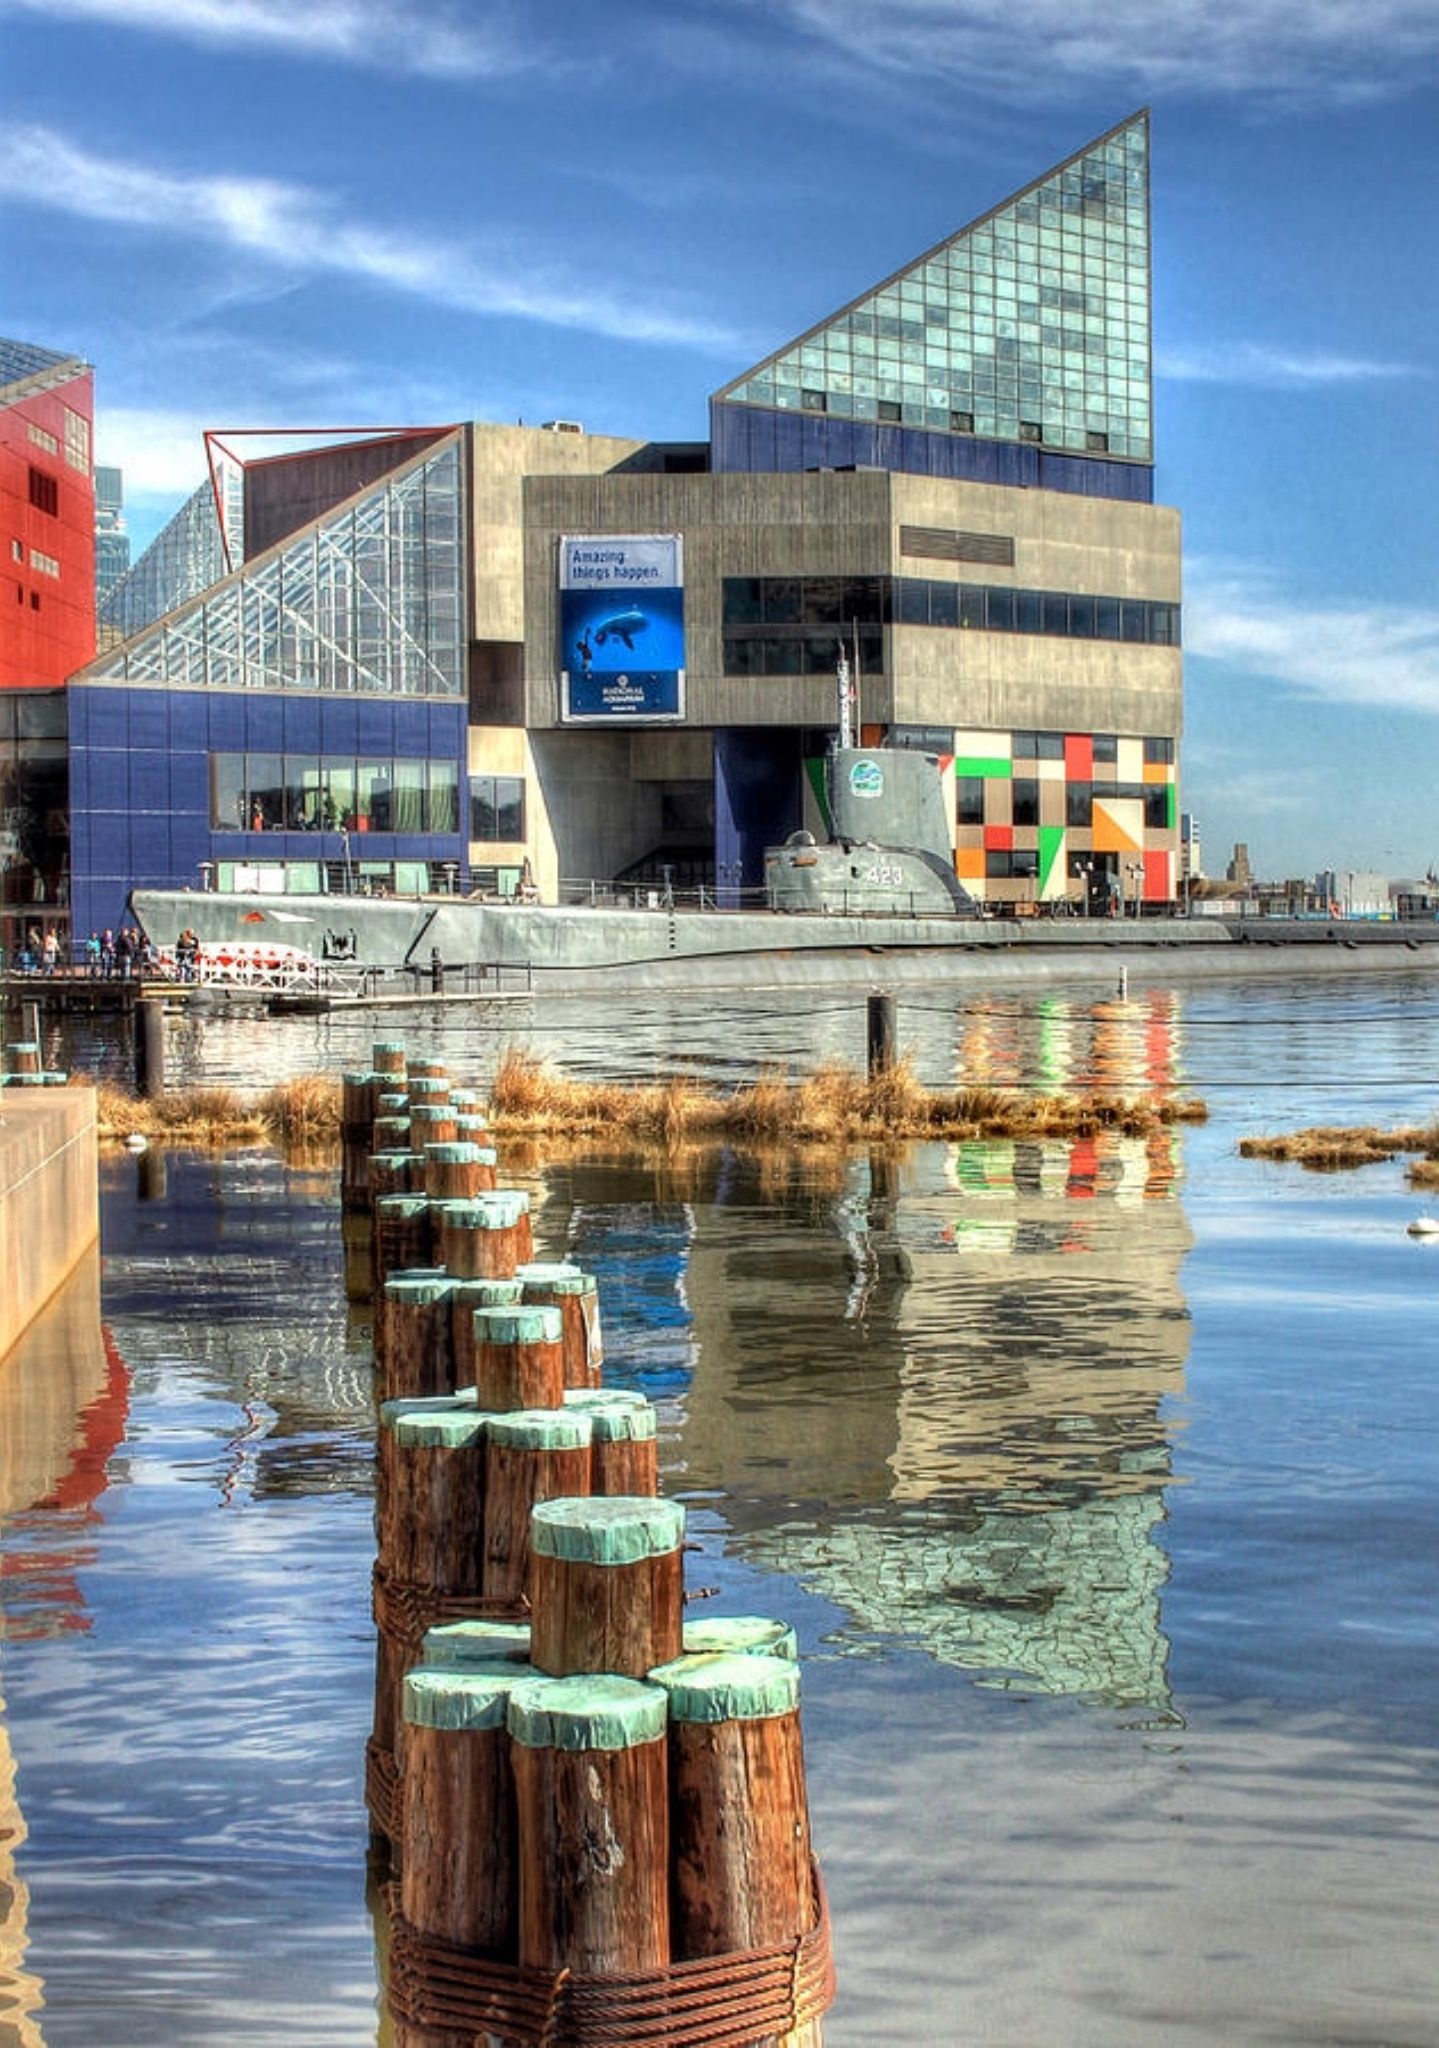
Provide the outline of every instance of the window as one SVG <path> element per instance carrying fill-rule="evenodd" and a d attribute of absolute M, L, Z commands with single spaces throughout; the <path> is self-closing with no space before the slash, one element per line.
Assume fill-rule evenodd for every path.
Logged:
<path fill-rule="evenodd" d="M 1093 821 L 1093 807 L 1092 786 L 1088 781 L 1069 783 L 1066 789 L 1066 824 L 1071 827 L 1089 828 Z"/>
<path fill-rule="evenodd" d="M 1144 741 L 1144 761 L 1149 764 L 1172 764 L 1175 758 L 1175 743 L 1172 737 L 1146 737 Z"/>
<path fill-rule="evenodd" d="M 23 564 L 25 557 L 25 550 L 22 541 L 17 538 L 12 540 L 12 559 Z"/>
<path fill-rule="evenodd" d="M 32 465 L 29 469 L 29 480 L 28 495 L 31 506 L 51 516 L 57 516 L 59 508 L 58 480 Z"/>
<path fill-rule="evenodd" d="M 899 423 L 902 419 L 902 408 L 900 403 L 892 400 L 880 399 L 877 403 L 877 416 L 879 421 L 889 423 Z"/>
<path fill-rule="evenodd" d="M 1092 740 L 1092 760 L 1097 763 L 1116 763 L 1118 758 L 1118 739 L 1116 734 L 1095 734 Z"/>
<path fill-rule="evenodd" d="M 956 782 L 957 824 L 981 827 L 984 823 L 984 778 L 977 776 L 958 776 Z"/>
<path fill-rule="evenodd" d="M 27 432 L 29 441 L 52 455 L 59 454 L 59 444 L 56 436 L 34 422 L 27 420 Z"/>
<path fill-rule="evenodd" d="M 1012 823 L 1016 826 L 1037 826 L 1039 822 L 1039 784 L 1037 779 L 1016 777 L 1011 781 L 1012 807 Z"/>
<path fill-rule="evenodd" d="M 974 416 L 972 412 L 957 410 L 952 410 L 950 414 L 950 426 L 952 431 L 972 434 L 974 430 Z"/>
<path fill-rule="evenodd" d="M 66 406 L 65 411 L 65 458 L 69 466 L 88 477 L 91 468 L 90 451 L 90 423 L 84 416 Z"/>
<path fill-rule="evenodd" d="M 1109 448 L 1109 437 L 1107 432 L 1091 430 L 1087 430 L 1085 434 L 1085 447 L 1087 452 L 1098 453 L 1107 453 Z"/>
<path fill-rule="evenodd" d="M 470 776 L 471 840 L 485 842 L 522 842 L 525 837 L 524 783 L 520 777 Z"/>
<path fill-rule="evenodd" d="M 61 566 L 59 560 L 39 550 L 32 547 L 30 551 L 30 561 L 32 566 L 42 574 L 58 579 L 61 573 Z"/>
<path fill-rule="evenodd" d="M 801 388 L 801 408 L 807 411 L 822 413 L 827 411 L 827 397 L 824 391 L 812 388 Z"/>
<path fill-rule="evenodd" d="M 1022 419 L 1019 423 L 1019 439 L 1025 442 L 1038 443 L 1043 439 L 1041 423 Z"/>

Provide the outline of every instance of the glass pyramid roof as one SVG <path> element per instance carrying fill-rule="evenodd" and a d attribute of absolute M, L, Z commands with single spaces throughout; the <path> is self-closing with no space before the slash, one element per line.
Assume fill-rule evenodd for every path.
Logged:
<path fill-rule="evenodd" d="M 0 390 L 25 381 L 41 373 L 73 364 L 77 371 L 82 367 L 78 359 L 70 355 L 12 339 L 0 338 Z"/>
<path fill-rule="evenodd" d="M 460 435 L 451 434 L 424 457 L 412 460 L 105 654 L 82 671 L 82 680 L 193 689 L 300 690 L 457 698 L 465 690 L 463 473 Z"/>
<path fill-rule="evenodd" d="M 1147 109 L 1136 114 L 716 394 L 717 401 L 899 424 L 1146 462 L 1153 460 L 1150 301 L 1149 124 Z"/>

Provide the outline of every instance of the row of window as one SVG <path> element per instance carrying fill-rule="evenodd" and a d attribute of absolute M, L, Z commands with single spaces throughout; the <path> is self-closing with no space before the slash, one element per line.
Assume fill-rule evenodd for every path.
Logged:
<path fill-rule="evenodd" d="M 1076 781 L 1065 784 L 1065 813 L 1068 826 L 1086 828 L 1092 825 L 1095 797 L 1107 802 L 1129 799 L 1143 803 L 1145 828 L 1164 831 L 1171 823 L 1172 784 L 1089 783 Z M 958 825 L 981 826 L 986 823 L 985 798 L 986 778 L 960 775 L 956 777 L 956 817 Z M 1040 823 L 1040 782 L 1035 778 L 1015 777 L 1009 783 L 1012 825 L 1037 827 Z"/>
<path fill-rule="evenodd" d="M 216 831 L 263 831 L 267 830 L 432 833 L 459 832 L 459 772 L 456 762 L 437 759 L 327 757 L 266 753 L 217 753 L 210 755 L 210 824 Z"/>
<path fill-rule="evenodd" d="M 726 631 L 726 673 L 757 672 L 752 668 L 733 668 L 727 656 L 732 637 L 738 643 L 743 628 L 784 626 L 798 629 L 872 623 L 950 627 L 1172 646 L 1180 645 L 1180 606 L 1156 601 L 906 577 L 724 578 L 721 615 Z"/>

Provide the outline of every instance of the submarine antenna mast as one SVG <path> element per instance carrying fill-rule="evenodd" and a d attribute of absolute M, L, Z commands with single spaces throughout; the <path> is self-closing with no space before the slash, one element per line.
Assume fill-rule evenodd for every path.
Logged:
<path fill-rule="evenodd" d="M 838 746 L 840 750 L 849 750 L 853 745 L 852 722 L 852 697 L 849 665 L 843 639 L 837 641 L 837 657 L 836 682 L 838 697 Z"/>

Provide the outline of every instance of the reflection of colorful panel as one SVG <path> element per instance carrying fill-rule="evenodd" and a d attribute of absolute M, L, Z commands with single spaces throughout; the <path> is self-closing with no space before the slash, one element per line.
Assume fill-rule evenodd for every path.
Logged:
<path fill-rule="evenodd" d="M 1143 803 L 1139 798 L 1103 798 L 1096 796 L 1093 806 L 1092 843 L 1095 851 L 1137 853 L 1143 850 L 1144 830 Z"/>

